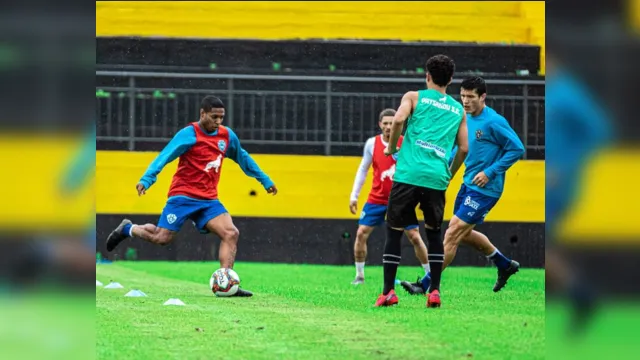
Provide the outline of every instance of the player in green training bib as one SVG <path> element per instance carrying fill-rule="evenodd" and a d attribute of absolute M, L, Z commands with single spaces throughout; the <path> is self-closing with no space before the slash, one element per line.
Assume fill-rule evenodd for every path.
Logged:
<path fill-rule="evenodd" d="M 408 125 L 405 137 L 407 148 L 398 153 L 398 157 L 394 181 L 401 183 L 430 188 L 436 190 L 446 190 L 452 175 L 449 168 L 449 154 L 454 144 L 464 113 L 462 105 L 453 98 L 434 89 L 416 91 L 417 99 L 413 112 L 408 121 Z"/>
<path fill-rule="evenodd" d="M 441 229 L 445 204 L 445 193 L 450 181 L 462 164 L 468 151 L 466 116 L 462 105 L 446 93 L 447 86 L 451 83 L 455 68 L 455 61 L 444 55 L 436 55 L 427 60 L 426 90 L 407 92 L 403 97 L 399 108 L 394 117 L 390 138 L 385 154 L 392 155 L 399 153 L 387 210 L 387 235 L 383 258 L 384 282 L 383 292 L 376 301 L 375 306 L 390 306 L 399 303 L 394 288 L 397 270 L 401 257 L 401 237 L 406 226 L 418 223 L 415 208 L 419 204 L 424 216 L 429 253 L 429 261 L 431 269 L 431 285 L 427 293 L 427 307 L 439 307 L 441 303 L 439 289 L 444 257 L 444 250 Z M 398 152 L 397 144 L 404 122 L 409 119 L 401 150 Z M 454 144 L 459 147 L 450 167 L 449 161 Z"/>

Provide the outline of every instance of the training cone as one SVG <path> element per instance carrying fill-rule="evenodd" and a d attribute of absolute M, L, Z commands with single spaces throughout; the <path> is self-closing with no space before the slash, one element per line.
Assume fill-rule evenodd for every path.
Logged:
<path fill-rule="evenodd" d="M 125 294 L 126 297 L 147 297 L 147 295 L 143 292 L 139 290 L 132 290 Z"/>
<path fill-rule="evenodd" d="M 107 289 L 120 289 L 125 288 L 122 285 L 116 282 L 112 282 L 110 283 L 103 288 Z"/>
<path fill-rule="evenodd" d="M 96 280 L 96 286 L 99 287 L 103 286 L 103 283 L 99 282 L 101 281 Z"/>
<path fill-rule="evenodd" d="M 178 299 L 173 299 L 173 298 L 168 300 L 163 304 L 165 305 L 169 305 L 184 306 L 185 304 L 185 303 Z"/>

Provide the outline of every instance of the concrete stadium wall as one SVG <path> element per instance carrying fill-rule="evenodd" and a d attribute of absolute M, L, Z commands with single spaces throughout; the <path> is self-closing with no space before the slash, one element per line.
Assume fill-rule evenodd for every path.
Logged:
<path fill-rule="evenodd" d="M 187 38 L 286 39 L 353 39 L 419 41 L 446 41 L 532 44 L 537 39 L 532 36 L 531 25 L 524 7 L 525 2 L 448 2 L 444 1 L 426 2 L 291 2 L 274 1 L 266 2 L 190 2 L 96 1 L 96 36 L 133 36 Z M 535 6 L 544 9 L 544 2 L 538 1 Z"/>

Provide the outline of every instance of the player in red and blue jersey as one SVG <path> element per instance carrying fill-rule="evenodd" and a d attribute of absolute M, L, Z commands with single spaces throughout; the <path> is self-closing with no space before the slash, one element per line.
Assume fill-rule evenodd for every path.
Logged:
<path fill-rule="evenodd" d="M 525 150 L 522 143 L 505 118 L 485 104 L 487 89 L 485 81 L 480 77 L 473 77 L 464 80 L 461 85 L 461 96 L 465 112 L 467 113 L 467 124 L 469 144 L 469 151 L 465 161 L 465 170 L 463 182 L 454 203 L 454 214 L 446 231 L 444 243 L 445 252 L 443 269 L 453 261 L 460 241 L 468 244 L 482 252 L 498 267 L 498 277 L 493 289 L 494 293 L 500 291 L 506 284 L 508 279 L 519 270 L 519 263 L 506 257 L 493 245 L 485 235 L 475 230 L 475 226 L 483 223 L 486 216 L 497 203 L 503 192 L 506 171 L 521 158 Z M 430 274 L 415 283 L 401 282 L 402 287 L 412 294 L 422 294 L 431 284 Z M 450 164 L 456 152 L 455 147 L 450 158 Z"/>
<path fill-rule="evenodd" d="M 356 269 L 356 277 L 351 284 L 355 285 L 364 284 L 364 269 L 367 252 L 367 241 L 375 227 L 384 224 L 387 211 L 388 201 L 392 186 L 395 172 L 397 155 L 385 156 L 384 151 L 388 144 L 393 118 L 396 112 L 394 109 L 384 109 L 379 116 L 379 124 L 382 134 L 369 138 L 365 144 L 362 160 L 355 178 L 350 200 L 350 212 L 356 215 L 358 198 L 370 167 L 373 166 L 373 183 L 367 200 L 361 212 L 354 248 L 354 253 Z M 426 246 L 420 235 L 417 223 L 405 227 L 405 234 L 414 247 L 415 254 L 427 274 L 429 271 L 428 254 Z M 398 148 L 402 142 L 402 135 L 398 141 Z"/>
<path fill-rule="evenodd" d="M 221 268 L 233 268 L 237 247 L 239 233 L 226 209 L 219 200 L 217 188 L 224 159 L 228 157 L 238 163 L 245 174 L 258 180 L 268 193 L 275 195 L 277 191 L 275 184 L 258 166 L 248 153 L 241 146 L 238 137 L 230 128 L 221 125 L 225 114 L 224 103 L 216 97 L 208 96 L 202 100 L 199 120 L 180 130 L 150 165 L 135 188 L 141 197 L 155 182 L 157 176 L 167 164 L 179 157 L 178 167 L 169 190 L 168 199 L 157 226 L 152 224 L 137 225 L 125 218 L 109 236 L 106 245 L 108 251 L 113 251 L 124 239 L 135 236 L 157 245 L 166 245 L 171 242 L 186 220 L 190 219 L 199 231 L 204 234 L 211 232 L 217 234 L 221 239 L 219 251 L 220 264 Z M 235 296 L 252 296 L 251 292 L 241 289 Z"/>

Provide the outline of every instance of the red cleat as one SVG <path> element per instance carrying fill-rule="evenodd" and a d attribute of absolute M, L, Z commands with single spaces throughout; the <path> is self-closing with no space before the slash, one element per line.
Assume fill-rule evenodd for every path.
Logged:
<path fill-rule="evenodd" d="M 427 295 L 427 300 L 426 307 L 429 308 L 438 308 L 441 306 L 441 302 L 439 290 L 433 290 L 432 292 Z"/>
<path fill-rule="evenodd" d="M 374 307 L 394 306 L 398 304 L 398 298 L 394 290 L 390 290 L 388 294 L 387 295 L 381 294 L 374 305 Z"/>

